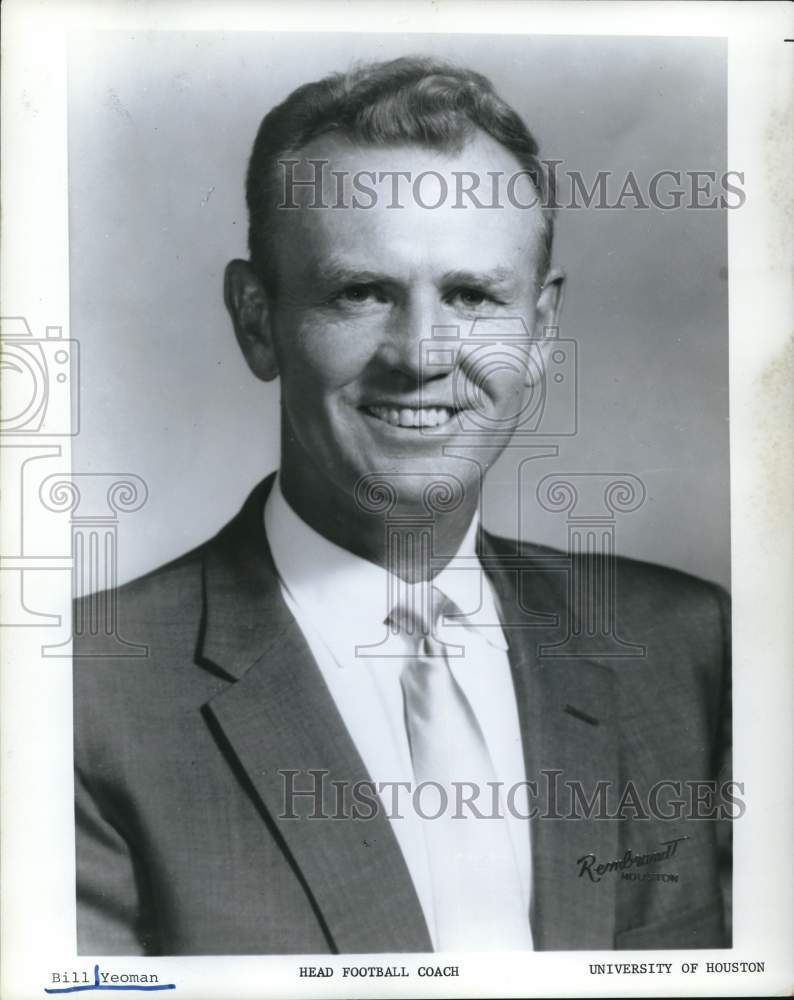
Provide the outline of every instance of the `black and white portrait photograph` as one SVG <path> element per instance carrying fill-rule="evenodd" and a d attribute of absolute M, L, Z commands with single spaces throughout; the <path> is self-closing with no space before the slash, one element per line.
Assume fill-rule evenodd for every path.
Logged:
<path fill-rule="evenodd" d="M 123 587 L 81 597 L 75 653 L 78 941 L 87 952 L 175 954 L 723 947 L 730 944 L 726 888 L 730 713 L 726 213 L 742 199 L 741 180 L 726 176 L 725 45 L 718 40 L 526 39 L 415 38 L 342 35 L 332 41 L 269 37 L 109 36 L 77 42 L 69 70 L 75 120 L 70 143 L 72 310 L 83 317 L 83 424 L 101 429 L 103 447 L 144 475 L 153 527 L 121 533 L 142 550 L 146 572 Z M 679 881 L 621 882 L 622 869 L 599 871 L 630 852 Z"/>
<path fill-rule="evenodd" d="M 174 5 L 145 17 L 120 2 L 115 19 L 78 16 L 66 24 L 50 96 L 62 113 L 58 169 L 65 195 L 39 279 L 64 262 L 63 315 L 5 300 L 3 377 L 13 390 L 3 423 L 6 512 L 20 533 L 4 563 L 6 650 L 35 649 L 34 690 L 52 692 L 46 747 L 58 745 L 56 790 L 59 950 L 34 973 L 47 994 L 104 989 L 181 990 L 188 997 L 370 995 L 513 995 L 762 992 L 781 980 L 780 945 L 743 937 L 760 903 L 745 882 L 759 815 L 771 809 L 772 717 L 783 714 L 778 603 L 789 583 L 765 598 L 784 552 L 750 543 L 754 531 L 791 539 L 784 475 L 785 360 L 771 351 L 782 285 L 751 298 L 753 243 L 742 239 L 758 187 L 786 174 L 768 125 L 766 144 L 751 143 L 734 82 L 754 63 L 731 48 L 748 11 L 741 3 L 727 32 L 660 28 L 648 15 L 645 29 L 576 27 L 574 12 L 561 33 L 547 4 L 496 5 L 491 21 L 460 4 L 403 25 L 396 8 L 379 20 L 265 3 L 252 19 Z M 756 442 L 762 487 L 743 487 L 750 441 Z M 764 4 L 768 44 L 784 5 Z M 555 964 L 527 986 L 542 952 Z"/>

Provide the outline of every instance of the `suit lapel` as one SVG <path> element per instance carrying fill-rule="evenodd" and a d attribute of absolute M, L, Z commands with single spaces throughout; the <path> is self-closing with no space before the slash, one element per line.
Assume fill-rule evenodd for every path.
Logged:
<path fill-rule="evenodd" d="M 565 580 L 561 573 L 549 572 L 549 567 L 559 567 L 559 556 L 536 553 L 526 546 L 525 557 L 500 559 L 497 540 L 483 535 L 482 558 L 501 603 L 503 621 L 514 624 L 505 626 L 523 741 L 527 780 L 534 783 L 533 800 L 538 812 L 531 822 L 532 884 L 531 912 L 534 946 L 538 950 L 610 949 L 614 947 L 616 872 L 597 882 L 579 875 L 578 859 L 592 852 L 598 862 L 616 859 L 618 848 L 617 821 L 568 817 L 572 802 L 565 781 L 578 781 L 590 799 L 599 781 L 612 781 L 613 795 L 619 780 L 619 741 L 614 715 L 614 676 L 609 669 L 584 657 L 542 660 L 537 654 L 538 647 L 559 641 L 566 611 Z"/>
<path fill-rule="evenodd" d="M 388 820 L 379 809 L 373 819 L 353 819 L 349 814 L 351 785 L 371 780 L 296 622 L 283 601 L 264 532 L 262 510 L 272 479 L 253 492 L 239 516 L 211 543 L 205 564 L 206 616 L 198 658 L 236 679 L 207 706 L 249 781 L 285 851 L 303 883 L 335 952 L 432 952 L 432 945 L 410 875 Z M 311 796 L 293 796 L 289 810 L 285 790 L 291 781 L 293 790 L 315 788 L 322 802 L 322 814 L 333 818 L 338 808 L 335 780 L 347 788 L 345 818 L 309 819 L 316 802 Z"/>

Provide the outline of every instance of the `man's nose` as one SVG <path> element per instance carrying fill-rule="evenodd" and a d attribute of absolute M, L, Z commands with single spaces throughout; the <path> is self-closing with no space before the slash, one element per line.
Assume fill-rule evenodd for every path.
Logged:
<path fill-rule="evenodd" d="M 444 324 L 442 303 L 427 296 L 417 296 L 403 304 L 403 308 L 394 315 L 381 351 L 381 359 L 393 372 L 398 372 L 416 382 L 422 382 L 447 375 L 454 367 L 454 353 L 446 350 L 442 358 L 435 357 L 439 353 L 433 351 L 433 329 Z"/>

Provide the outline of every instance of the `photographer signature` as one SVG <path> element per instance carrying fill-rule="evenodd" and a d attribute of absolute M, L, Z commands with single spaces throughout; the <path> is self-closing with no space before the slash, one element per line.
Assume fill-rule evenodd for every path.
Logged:
<path fill-rule="evenodd" d="M 576 863 L 579 867 L 578 877 L 588 876 L 592 882 L 599 882 L 605 874 L 634 867 L 640 867 L 669 860 L 675 856 L 679 843 L 689 838 L 685 836 L 666 841 L 660 842 L 664 850 L 654 851 L 642 854 L 634 854 L 630 848 L 626 850 L 622 858 L 599 863 L 595 854 L 589 853 L 578 859 Z"/>

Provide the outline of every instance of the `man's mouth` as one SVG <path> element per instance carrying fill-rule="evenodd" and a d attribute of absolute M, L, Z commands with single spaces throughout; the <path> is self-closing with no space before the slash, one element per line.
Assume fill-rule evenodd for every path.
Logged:
<path fill-rule="evenodd" d="M 390 425 L 405 428 L 429 428 L 443 425 L 450 421 L 455 413 L 454 409 L 443 407 L 399 407 L 372 405 L 363 408 L 369 415 Z"/>

